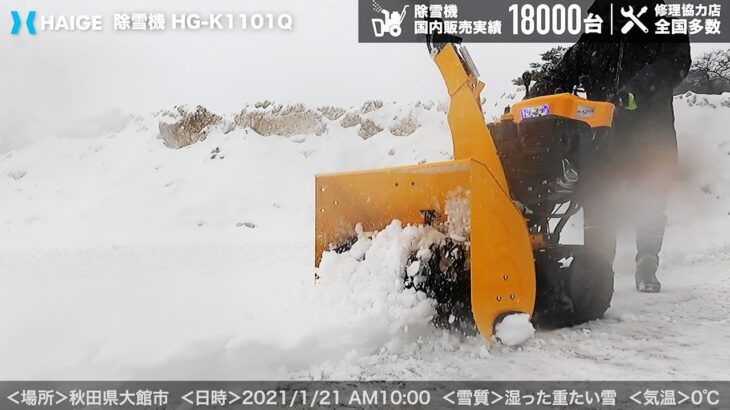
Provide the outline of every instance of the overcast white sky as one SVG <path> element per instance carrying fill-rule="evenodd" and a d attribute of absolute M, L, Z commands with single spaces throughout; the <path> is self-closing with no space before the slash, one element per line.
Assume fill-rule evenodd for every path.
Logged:
<path fill-rule="evenodd" d="M 357 44 L 357 0 L 158 0 L 119 0 L 9 0 L 0 12 L 0 89 L 3 96 L 0 108 L 0 139 L 17 143 L 37 132 L 43 124 L 44 133 L 54 134 L 55 124 L 70 123 L 107 110 L 116 109 L 137 113 L 153 111 L 183 103 L 204 105 L 218 112 L 236 112 L 246 103 L 266 99 L 324 104 L 357 105 L 367 99 L 410 101 L 444 99 L 446 90 L 423 45 Z M 149 33 L 125 33 L 111 31 L 110 23 L 113 12 L 217 13 L 288 12 L 294 17 L 294 29 L 289 32 L 200 31 Z M 539 52 L 552 46 L 548 44 L 473 44 L 469 47 L 487 86 L 485 97 L 495 97 L 510 88 L 510 80 L 522 73 Z M 40 14 L 101 14 L 105 16 L 106 30 L 100 33 L 40 33 L 36 36 L 9 36 L 12 9 L 23 10 L 35 9 Z M 726 45 L 694 45 L 695 53 Z"/>

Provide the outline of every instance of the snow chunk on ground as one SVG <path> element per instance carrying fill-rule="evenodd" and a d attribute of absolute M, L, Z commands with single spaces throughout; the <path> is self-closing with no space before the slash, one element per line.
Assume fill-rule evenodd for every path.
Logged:
<path fill-rule="evenodd" d="M 530 320 L 530 315 L 522 313 L 520 314 L 512 314 L 505 317 L 501 322 L 496 325 L 495 332 L 495 337 L 503 344 L 509 346 L 517 346 L 523 344 L 534 336 L 535 330 Z"/>

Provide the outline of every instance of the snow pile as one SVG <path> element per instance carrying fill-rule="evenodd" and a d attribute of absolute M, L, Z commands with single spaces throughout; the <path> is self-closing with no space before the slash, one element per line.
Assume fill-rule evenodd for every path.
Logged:
<path fill-rule="evenodd" d="M 726 93 L 718 95 L 700 95 L 690 91 L 675 97 L 675 100 L 681 101 L 683 100 L 690 107 L 696 106 L 700 107 L 704 106 L 712 108 L 725 107 L 730 107 L 730 93 Z"/>
<path fill-rule="evenodd" d="M 234 117 L 235 125 L 242 128 L 248 128 L 263 136 L 276 135 L 291 137 L 297 135 L 323 135 L 327 130 L 327 124 L 318 110 L 307 108 L 302 104 L 278 105 L 267 101 L 262 103 L 258 103 L 251 107 L 247 107 Z"/>
<path fill-rule="evenodd" d="M 328 106 L 310 107 L 301 103 L 281 104 L 266 100 L 250 105 L 246 105 L 239 113 L 224 115 L 216 114 L 201 106 L 194 107 L 180 106 L 158 112 L 160 137 L 168 147 L 178 149 L 203 140 L 216 128 L 226 134 L 238 128 L 247 132 L 252 131 L 263 136 L 280 136 L 292 138 L 297 141 L 301 141 L 303 136 L 311 135 L 320 136 L 338 128 L 354 128 L 361 139 L 368 139 L 386 130 L 392 135 L 403 137 L 414 134 L 428 118 L 431 111 L 446 113 L 446 105 L 430 102 L 407 105 L 388 103 L 378 100 L 366 101 L 360 108 Z"/>
<path fill-rule="evenodd" d="M 160 137 L 168 147 L 177 149 L 205 139 L 210 127 L 214 126 L 220 123 L 222 119 L 220 116 L 211 113 L 202 106 L 198 106 L 193 110 L 187 107 L 181 106 L 177 106 L 173 111 L 165 112 L 161 114 L 162 119 L 159 125 Z"/>
<path fill-rule="evenodd" d="M 371 235 L 364 233 L 361 226 L 357 226 L 358 239 L 348 251 L 341 253 L 330 251 L 324 253 L 317 273 L 323 298 L 326 304 L 338 310 L 342 316 L 365 327 L 375 330 L 385 326 L 388 333 L 392 334 L 428 324 L 434 312 L 432 303 L 425 294 L 405 287 L 405 274 L 414 275 L 412 266 L 418 263 L 408 264 L 411 254 L 415 252 L 427 252 L 430 246 L 440 241 L 444 236 L 434 228 L 426 226 L 410 226 L 403 227 L 400 221 L 395 220 L 382 230 Z"/>
<path fill-rule="evenodd" d="M 518 346 L 523 344 L 534 336 L 535 330 L 530 320 L 530 316 L 526 314 L 512 314 L 504 317 L 495 327 L 495 334 L 494 336 L 498 341 L 507 346 Z"/>

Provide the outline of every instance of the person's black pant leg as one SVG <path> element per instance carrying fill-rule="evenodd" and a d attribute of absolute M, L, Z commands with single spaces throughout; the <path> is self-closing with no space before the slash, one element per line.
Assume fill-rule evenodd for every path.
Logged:
<path fill-rule="evenodd" d="M 646 113 L 647 121 L 637 126 L 632 133 L 633 164 L 629 169 L 630 173 L 627 182 L 633 194 L 631 202 L 634 224 L 636 229 L 637 261 L 644 256 L 658 257 L 662 247 L 667 223 L 666 211 L 668 195 L 676 176 L 678 154 L 676 132 L 674 128 L 674 117 L 670 98 L 667 101 Z"/>
<path fill-rule="evenodd" d="M 637 251 L 636 260 L 638 261 L 645 256 L 652 256 L 658 258 L 663 242 L 667 222 L 667 218 L 665 214 L 667 192 L 649 191 L 645 191 L 644 195 L 638 199 L 636 221 L 636 245 Z"/>

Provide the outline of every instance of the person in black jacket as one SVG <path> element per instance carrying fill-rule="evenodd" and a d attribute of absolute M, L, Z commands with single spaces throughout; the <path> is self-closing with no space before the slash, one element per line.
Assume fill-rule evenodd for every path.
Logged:
<path fill-rule="evenodd" d="M 562 59 L 546 77 L 531 88 L 530 96 L 570 92 L 582 77 L 587 83 L 582 85 L 589 99 L 614 102 L 617 106 L 607 160 L 602 167 L 597 167 L 584 178 L 587 193 L 584 197 L 584 242 L 587 248 L 602 254 L 611 262 L 615 259 L 617 225 L 628 216 L 635 226 L 637 239 L 636 274 L 636 288 L 642 292 L 660 292 L 661 285 L 656 276 L 666 223 L 665 210 L 668 192 L 677 164 L 677 146 L 673 107 L 673 89 L 680 84 L 689 71 L 691 60 L 688 35 L 654 34 L 656 17 L 652 18 L 657 4 L 665 4 L 660 0 L 632 0 L 621 2 L 609 0 L 595 0 L 588 12 L 601 16 L 605 22 L 610 22 L 610 3 L 615 3 L 613 34 L 584 34 L 575 45 L 569 48 Z M 629 21 L 621 17 L 620 8 L 631 4 L 635 14 L 646 6 L 648 11 L 642 20 L 651 31 L 647 35 L 635 27 L 624 35 L 620 29 Z"/>

